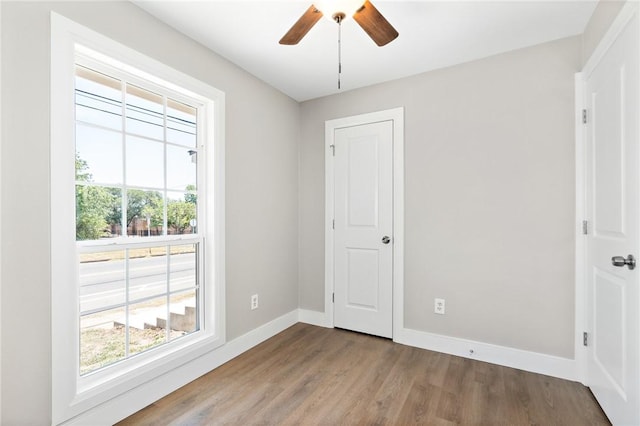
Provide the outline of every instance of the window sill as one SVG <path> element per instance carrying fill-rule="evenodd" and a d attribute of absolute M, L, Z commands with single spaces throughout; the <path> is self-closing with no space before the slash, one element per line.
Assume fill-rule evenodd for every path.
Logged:
<path fill-rule="evenodd" d="M 165 373 L 181 366 L 217 349 L 224 345 L 224 339 L 218 336 L 200 336 L 170 348 L 165 347 L 150 351 L 141 355 L 92 374 L 85 378 L 79 377 L 77 391 L 70 405 L 69 410 L 74 412 L 79 411 L 84 411 L 126 392 Z"/>

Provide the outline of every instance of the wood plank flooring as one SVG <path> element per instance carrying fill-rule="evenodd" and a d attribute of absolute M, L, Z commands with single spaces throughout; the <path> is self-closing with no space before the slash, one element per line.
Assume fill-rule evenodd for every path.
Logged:
<path fill-rule="evenodd" d="M 299 323 L 229 362 L 122 421 L 119 425 L 169 425 L 263 424 L 276 425 L 354 424 L 495 425 L 606 425 L 610 424 L 587 388 L 577 383 L 467 359 L 396 344 L 389 340 L 337 329 L 327 329 Z"/>

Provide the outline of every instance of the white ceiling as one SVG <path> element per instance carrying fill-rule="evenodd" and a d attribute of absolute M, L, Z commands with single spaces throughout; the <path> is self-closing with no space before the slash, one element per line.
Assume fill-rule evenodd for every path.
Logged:
<path fill-rule="evenodd" d="M 342 91 L 370 85 L 473 60 L 491 55 L 582 33 L 598 1 L 398 1 L 371 0 L 377 8 L 399 32 L 399 37 L 384 47 L 378 47 L 352 19 L 344 21 L 342 27 Z M 321 19 L 297 46 L 283 46 L 277 42 L 310 5 L 313 0 L 249 1 L 245 0 L 175 1 L 155 1 L 133 0 L 138 6 L 298 101 L 306 100 L 337 93 L 337 45 L 338 25 L 328 19 Z"/>

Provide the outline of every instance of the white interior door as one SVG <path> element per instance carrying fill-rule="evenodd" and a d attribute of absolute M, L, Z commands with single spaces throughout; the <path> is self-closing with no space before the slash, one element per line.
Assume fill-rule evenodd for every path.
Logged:
<path fill-rule="evenodd" d="M 384 337 L 392 337 L 393 245 L 393 120 L 335 129 L 334 134 L 334 210 L 334 269 L 334 326 Z"/>
<path fill-rule="evenodd" d="M 590 226 L 587 242 L 586 278 L 587 282 L 587 324 L 589 333 L 587 371 L 587 383 L 607 415 L 614 425 L 640 425 L 640 353 L 638 349 L 640 337 L 640 302 L 639 279 L 640 267 L 633 269 L 623 263 L 628 255 L 638 256 L 640 212 L 638 204 L 639 196 L 639 140 L 638 128 L 639 114 L 638 105 L 639 91 L 638 54 L 639 44 L 638 19 L 636 15 L 627 24 L 614 43 L 586 78 L 586 99 L 588 115 L 586 153 L 587 212 Z M 613 264 L 613 256 L 618 256 L 618 267 Z"/>

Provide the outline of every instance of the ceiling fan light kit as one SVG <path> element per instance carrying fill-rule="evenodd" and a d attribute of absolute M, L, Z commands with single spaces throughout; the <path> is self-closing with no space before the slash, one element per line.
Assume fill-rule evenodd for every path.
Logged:
<path fill-rule="evenodd" d="M 335 22 L 335 15 L 342 14 L 346 18 L 352 17 L 363 5 L 364 1 L 362 0 L 316 0 L 313 5 L 327 18 Z"/>
<path fill-rule="evenodd" d="M 341 61 L 341 23 L 350 15 L 378 46 L 384 46 L 399 36 L 398 32 L 374 6 L 369 0 L 317 0 L 317 4 L 312 4 L 281 39 L 279 43 L 285 45 L 297 45 L 302 39 L 320 19 L 323 15 L 329 17 L 338 24 L 338 89 L 340 89 Z"/>

